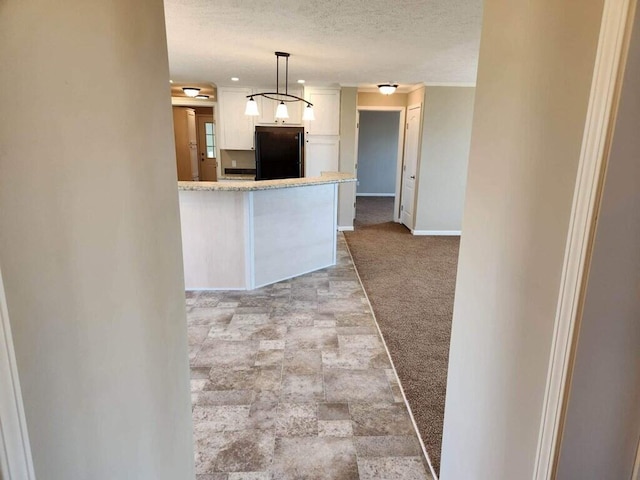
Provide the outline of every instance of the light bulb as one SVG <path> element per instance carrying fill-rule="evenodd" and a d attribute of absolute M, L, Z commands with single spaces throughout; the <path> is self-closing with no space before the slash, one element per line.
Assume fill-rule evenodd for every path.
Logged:
<path fill-rule="evenodd" d="M 259 116 L 259 112 L 257 102 L 252 98 L 250 98 L 247 102 L 245 110 L 245 115 L 252 116 Z"/>

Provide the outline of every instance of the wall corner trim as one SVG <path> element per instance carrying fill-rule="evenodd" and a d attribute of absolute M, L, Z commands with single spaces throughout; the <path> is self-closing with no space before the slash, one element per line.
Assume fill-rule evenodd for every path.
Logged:
<path fill-rule="evenodd" d="M 636 0 L 605 0 L 584 132 L 579 162 L 566 246 L 548 370 L 534 470 L 533 480 L 549 480 L 555 477 L 558 461 L 576 343 L 585 288 L 587 282 L 594 231 L 600 201 L 602 180 L 604 176 L 615 119 L 620 90 Z"/>
<path fill-rule="evenodd" d="M 350 231 L 354 231 L 354 227 L 352 226 L 338 226 L 337 229 L 338 232 Z"/>

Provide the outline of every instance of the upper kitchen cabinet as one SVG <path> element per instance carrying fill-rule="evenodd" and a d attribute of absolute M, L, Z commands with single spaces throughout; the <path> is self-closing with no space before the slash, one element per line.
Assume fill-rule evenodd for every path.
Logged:
<path fill-rule="evenodd" d="M 254 98 L 258 104 L 258 107 L 260 115 L 255 119 L 255 125 L 268 125 L 272 126 L 279 125 L 302 125 L 302 102 L 297 101 L 291 102 L 285 102 L 288 110 L 289 118 L 282 120 L 275 120 L 275 114 L 279 102 L 268 98 L 258 96 Z M 291 88 L 288 93 L 302 98 L 302 89 Z M 273 91 L 273 87 L 269 88 L 253 88 L 253 93 L 266 92 Z"/>
<path fill-rule="evenodd" d="M 218 111 L 219 115 L 218 126 L 219 143 L 220 149 L 231 150 L 254 150 L 254 117 L 244 115 L 247 100 L 247 96 L 253 93 L 252 89 L 248 88 L 234 87 L 218 87 Z"/>
<path fill-rule="evenodd" d="M 305 88 L 304 92 L 306 100 L 312 103 L 315 117 L 316 120 L 305 122 L 305 130 L 310 135 L 339 135 L 340 103 L 340 88 Z"/>
<path fill-rule="evenodd" d="M 295 101 L 287 103 L 289 118 L 281 122 L 284 125 L 303 125 L 302 119 L 303 109 L 303 102 L 299 101 Z M 290 88 L 289 93 L 298 97 L 303 98 L 303 92 L 302 88 Z"/>

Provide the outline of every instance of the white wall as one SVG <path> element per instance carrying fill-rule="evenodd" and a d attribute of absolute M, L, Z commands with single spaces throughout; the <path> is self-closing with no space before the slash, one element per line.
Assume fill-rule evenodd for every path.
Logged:
<path fill-rule="evenodd" d="M 637 81 L 640 76 L 640 10 L 637 11 L 635 25 L 605 181 L 579 335 L 557 477 L 559 480 L 584 478 L 613 479 L 631 479 L 640 432 L 640 298 L 638 291 L 640 280 L 640 191 L 638 185 L 640 174 L 638 125 L 640 125 L 640 92 Z"/>
<path fill-rule="evenodd" d="M 0 259 L 37 479 L 49 480 L 106 479 L 174 480 L 194 478 L 187 345 L 179 217 L 163 4 L 162 0 L 127 1 L 70 0 L 64 3 L 39 1 L 6 0 L 0 3 L 0 104 L 4 113 L 0 120 Z"/>
<path fill-rule="evenodd" d="M 341 87 L 340 112 L 340 146 L 339 171 L 344 172 L 355 174 L 356 154 L 356 125 L 357 103 L 357 88 L 353 87 Z M 352 229 L 355 216 L 355 195 L 356 187 L 355 182 L 339 184 L 338 227 L 342 229 Z"/>
<path fill-rule="evenodd" d="M 426 87 L 425 102 L 423 117 L 422 139 L 416 209 L 415 230 L 432 232 L 461 231 L 465 195 L 475 88 L 469 87 Z"/>
<path fill-rule="evenodd" d="M 485 0 L 484 13 L 467 184 L 453 320 L 444 426 L 441 480 L 532 479 L 539 431 L 551 343 L 573 192 L 584 127 L 602 11 L 603 1 L 534 0 L 523 2 Z"/>
<path fill-rule="evenodd" d="M 370 111 L 362 110 L 359 115 L 358 154 L 358 177 L 357 194 L 395 194 L 398 147 L 398 127 L 400 112 L 388 111 Z"/>

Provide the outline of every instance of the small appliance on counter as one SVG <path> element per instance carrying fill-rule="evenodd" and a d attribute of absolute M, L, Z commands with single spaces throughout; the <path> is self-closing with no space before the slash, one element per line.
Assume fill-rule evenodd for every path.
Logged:
<path fill-rule="evenodd" d="M 272 127 L 256 126 L 255 133 L 256 180 L 265 180 L 303 177 L 304 165 L 304 127 Z"/>

